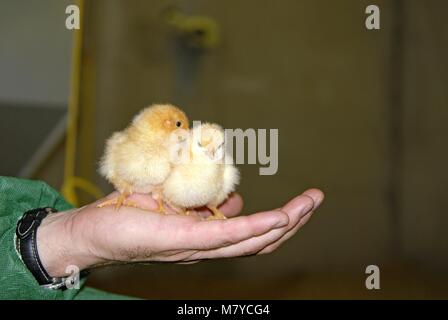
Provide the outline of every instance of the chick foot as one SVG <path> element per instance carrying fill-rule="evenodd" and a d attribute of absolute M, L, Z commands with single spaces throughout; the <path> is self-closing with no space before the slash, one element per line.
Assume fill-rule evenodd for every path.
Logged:
<path fill-rule="evenodd" d="M 190 211 L 184 208 L 177 206 L 174 205 L 170 203 L 168 203 L 169 207 L 177 214 L 179 215 L 186 216 L 190 215 L 191 213 Z"/>
<path fill-rule="evenodd" d="M 188 216 L 192 213 L 190 211 L 182 208 L 177 209 L 175 211 L 180 215 L 184 216 Z"/>
<path fill-rule="evenodd" d="M 180 214 L 187 216 L 188 216 L 192 213 L 188 210 L 182 210 L 182 213 Z"/>
<path fill-rule="evenodd" d="M 165 214 L 167 213 L 166 210 L 163 200 L 161 197 L 157 197 L 158 208 L 157 212 L 161 214 Z"/>
<path fill-rule="evenodd" d="M 97 205 L 98 208 L 101 208 L 107 206 L 115 205 L 115 209 L 118 210 L 123 206 L 134 207 L 134 208 L 145 209 L 141 207 L 137 204 L 137 203 L 126 198 L 130 195 L 129 194 L 123 193 L 118 196 L 114 198 L 105 201 Z"/>
<path fill-rule="evenodd" d="M 206 219 L 209 220 L 216 220 L 227 219 L 227 218 L 219 209 L 215 207 L 207 206 L 208 209 L 212 211 L 213 215 L 210 216 Z"/>

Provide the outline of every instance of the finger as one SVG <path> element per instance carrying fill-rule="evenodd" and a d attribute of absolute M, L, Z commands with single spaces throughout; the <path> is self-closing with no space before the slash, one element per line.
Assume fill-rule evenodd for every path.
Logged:
<path fill-rule="evenodd" d="M 242 211 L 244 203 L 242 198 L 239 194 L 235 193 L 232 193 L 229 197 L 224 203 L 219 206 L 219 208 L 228 218 L 233 217 L 237 215 Z"/>
<path fill-rule="evenodd" d="M 278 229 L 273 229 L 260 236 L 254 236 L 252 237 L 232 245 L 227 246 L 209 250 L 199 251 L 190 256 L 189 259 L 196 260 L 212 259 L 221 258 L 227 258 L 251 255 L 255 254 L 270 244 L 274 242 L 282 237 L 286 231 L 284 228 L 276 228 Z"/>
<path fill-rule="evenodd" d="M 276 241 L 275 241 L 268 245 L 257 253 L 259 255 L 267 254 L 272 252 L 277 249 L 284 243 L 292 237 L 301 227 L 307 223 L 314 213 L 314 211 L 313 211 L 308 214 L 304 216 L 295 227 L 287 232 L 286 233 L 286 234 Z"/>
<path fill-rule="evenodd" d="M 192 257 L 192 259 L 196 259 L 200 256 L 202 259 L 217 258 L 225 258 L 246 255 L 254 254 L 265 248 L 267 246 L 281 239 L 290 229 L 291 222 L 283 227 L 272 230 L 271 231 L 260 236 L 249 238 L 239 243 L 216 249 L 205 252 L 199 252 Z M 303 217 L 313 209 L 314 203 L 310 197 L 305 195 L 300 195 L 292 200 L 277 212 L 282 212 L 291 218 L 296 219 Z"/>
<path fill-rule="evenodd" d="M 228 218 L 233 217 L 237 215 L 242 211 L 243 205 L 243 201 L 242 197 L 238 194 L 236 193 L 232 193 L 224 202 L 224 203 L 219 206 L 219 210 L 224 213 Z M 200 216 L 204 218 L 208 218 L 211 214 L 209 210 L 205 209 L 200 209 L 195 212 Z"/>
<path fill-rule="evenodd" d="M 323 200 L 324 195 L 321 190 L 315 189 L 307 190 L 301 195 L 293 199 L 284 206 L 281 210 L 288 213 L 290 221 L 289 225 L 285 227 L 288 231 L 294 228 L 301 220 L 305 215 L 309 214 L 309 212 L 315 210 L 319 207 Z M 306 204 L 307 209 L 297 210 L 297 207 L 303 200 Z"/>
<path fill-rule="evenodd" d="M 288 214 L 289 220 L 289 224 L 284 229 L 290 229 L 297 224 L 300 219 L 314 208 L 315 204 L 313 198 L 308 195 L 304 193 L 304 194 L 298 196 L 294 198 L 281 208 L 280 211 L 284 212 Z"/>
<path fill-rule="evenodd" d="M 268 253 L 271 252 L 277 248 L 283 243 L 289 239 L 309 220 L 311 216 L 314 212 L 320 206 L 324 199 L 324 195 L 322 191 L 318 189 L 309 189 L 302 194 L 308 196 L 313 199 L 314 205 L 312 211 L 304 216 L 297 219 L 290 216 L 290 223 L 288 227 L 288 232 L 286 232 L 284 236 L 268 246 L 266 249 L 261 251 L 260 254 Z"/>
<path fill-rule="evenodd" d="M 275 228 L 281 228 L 288 224 L 289 220 L 287 214 L 279 211 L 269 211 L 246 216 L 238 217 L 227 220 L 201 221 L 195 222 L 191 222 L 179 231 L 175 240 L 175 245 L 188 246 L 186 249 L 205 250 L 217 248 L 237 243 L 250 238 L 261 235 Z"/>
<path fill-rule="evenodd" d="M 195 260 L 200 259 L 227 258 L 252 255 L 256 254 L 258 255 L 270 253 L 276 249 L 291 237 L 308 221 L 312 214 L 312 211 L 309 214 L 305 215 L 297 225 L 293 229 L 288 231 L 284 228 L 275 229 L 261 236 L 254 237 L 234 245 L 218 249 L 203 252 L 199 252 L 191 256 L 191 259 Z"/>
<path fill-rule="evenodd" d="M 154 211 L 158 210 L 158 204 L 156 200 L 149 194 L 133 193 L 127 199 L 132 201 L 139 205 L 140 208 L 146 210 L 150 211 Z"/>
<path fill-rule="evenodd" d="M 320 206 L 324 199 L 324 194 L 321 190 L 313 188 L 311 189 L 309 189 L 304 192 L 303 191 L 303 195 L 306 195 L 312 198 L 314 202 L 314 206 L 313 210 L 317 209 Z"/>

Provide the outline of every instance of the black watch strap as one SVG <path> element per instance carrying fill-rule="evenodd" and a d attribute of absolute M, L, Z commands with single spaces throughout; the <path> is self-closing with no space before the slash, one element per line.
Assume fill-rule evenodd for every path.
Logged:
<path fill-rule="evenodd" d="M 43 266 L 39 256 L 36 239 L 37 235 L 37 230 L 43 220 L 48 214 L 56 212 L 55 209 L 47 207 L 48 208 L 39 208 L 27 211 L 19 221 L 16 230 L 16 240 L 17 250 L 21 253 L 22 260 L 27 267 L 36 279 L 40 285 L 46 286 L 47 285 L 54 285 L 59 282 L 59 278 L 54 278 L 49 275 Z"/>

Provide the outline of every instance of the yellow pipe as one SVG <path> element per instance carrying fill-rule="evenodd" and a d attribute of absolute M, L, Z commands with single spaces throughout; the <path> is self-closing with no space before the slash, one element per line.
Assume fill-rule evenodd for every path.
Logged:
<path fill-rule="evenodd" d="M 83 26 L 84 4 L 84 0 L 78 0 L 78 5 L 80 13 L 80 29 L 74 31 L 73 47 L 72 52 L 72 68 L 70 84 L 70 94 L 68 108 L 68 117 L 67 136 L 65 149 L 64 180 L 61 192 L 65 196 L 66 200 L 76 206 L 78 205 L 78 198 L 76 192 L 76 188 L 81 189 L 97 198 L 104 196 L 100 189 L 85 179 L 75 176 L 76 151 L 79 105 L 80 107 L 80 88 L 82 61 L 82 34 Z"/>

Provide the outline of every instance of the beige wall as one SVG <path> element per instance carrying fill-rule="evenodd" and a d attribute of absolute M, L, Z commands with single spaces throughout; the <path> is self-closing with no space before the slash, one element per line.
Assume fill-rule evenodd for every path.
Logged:
<path fill-rule="evenodd" d="M 246 213 L 278 206 L 311 185 L 320 187 L 327 193 L 327 203 L 311 223 L 276 256 L 256 263 L 258 270 L 277 268 L 289 269 L 335 265 L 344 266 L 349 262 L 381 261 L 387 256 L 391 230 L 388 224 L 388 213 L 384 195 L 386 150 L 386 136 L 383 120 L 389 107 L 386 94 L 389 37 L 387 14 L 383 21 L 384 31 L 368 33 L 364 26 L 364 4 L 344 1 L 337 4 L 330 1 L 287 1 L 275 4 L 271 1 L 179 2 L 186 11 L 190 5 L 194 13 L 207 14 L 216 19 L 222 30 L 222 40 L 217 48 L 203 55 L 195 74 L 187 75 L 193 83 L 190 93 L 181 94 L 175 91 L 177 78 L 181 78 L 169 31 L 159 16 L 163 1 L 137 1 L 135 6 L 127 6 L 122 1 L 98 2 L 93 6 L 91 28 L 97 37 L 91 53 L 96 57 L 96 90 L 95 113 L 101 124 L 95 128 L 95 157 L 99 158 L 105 140 L 114 130 L 121 129 L 138 109 L 149 103 L 176 99 L 193 119 L 216 121 L 229 128 L 279 128 L 279 172 L 273 176 L 258 176 L 258 167 L 248 165 L 241 168 L 243 177 L 240 191 L 245 197 Z M 255 259 L 236 263 L 249 271 L 254 267 Z"/>
<path fill-rule="evenodd" d="M 448 241 L 446 232 L 448 225 L 448 199 L 446 195 L 448 154 L 448 66 L 446 58 L 448 54 L 448 28 L 445 11 L 440 9 L 447 2 L 437 1 L 431 6 L 418 1 L 412 1 L 407 12 L 404 69 L 404 103 L 405 107 L 404 122 L 405 152 L 403 174 L 403 210 L 405 217 L 403 221 L 403 235 L 406 257 L 413 261 L 445 268 L 448 261 Z"/>
<path fill-rule="evenodd" d="M 243 179 L 239 191 L 245 197 L 245 213 L 277 207 L 307 187 L 319 187 L 327 194 L 326 202 L 308 225 L 275 254 L 266 257 L 207 263 L 190 267 L 165 266 L 97 272 L 93 279 L 99 283 L 113 274 L 125 273 L 127 279 L 142 276 L 149 279 L 161 274 L 189 277 L 193 275 L 213 275 L 214 279 L 235 275 L 280 276 L 302 272 L 353 270 L 362 275 L 367 264 L 387 265 L 396 262 L 419 262 L 412 267 L 426 268 L 446 265 L 448 260 L 445 230 L 447 201 L 443 191 L 448 175 L 443 165 L 447 163 L 446 138 L 447 95 L 446 86 L 447 27 L 441 6 L 447 6 L 443 1 L 431 1 L 435 6 L 416 1 L 405 1 L 406 10 L 399 9 L 403 16 L 404 45 L 398 55 L 400 61 L 391 60 L 398 49 L 394 17 L 397 13 L 391 1 L 374 1 L 381 9 L 381 31 L 367 31 L 364 26 L 365 8 L 372 1 L 326 1 L 322 0 L 286 1 L 176 1 L 184 10 L 213 17 L 220 26 L 222 35 L 219 46 L 199 57 L 197 67 L 187 72 L 181 70 L 177 62 L 186 55 L 175 51 L 172 33 L 159 17 L 166 1 L 134 1 L 132 7 L 122 0 L 90 2 L 85 53 L 92 68 L 83 88 L 92 92 L 89 96 L 93 118 L 92 126 L 83 125 L 94 140 L 81 146 L 81 174 L 94 180 L 106 190 L 111 189 L 95 172 L 95 163 L 101 155 L 105 140 L 112 132 L 123 128 L 141 107 L 153 102 L 175 102 L 185 109 L 192 120 L 216 121 L 229 128 L 279 128 L 279 172 L 273 176 L 260 176 L 255 165 L 241 166 Z M 404 151 L 402 160 L 397 162 L 390 129 L 391 109 L 401 102 Z M 398 206 L 391 205 L 390 198 L 391 162 L 403 171 L 397 185 Z M 394 79 L 403 79 L 401 85 L 393 84 Z M 394 70 L 402 70 L 398 78 Z M 396 63 L 402 63 L 402 68 L 396 68 Z"/>

